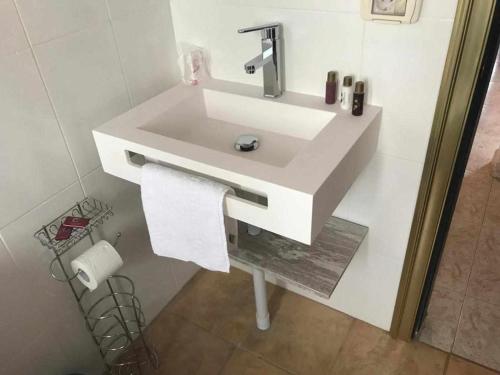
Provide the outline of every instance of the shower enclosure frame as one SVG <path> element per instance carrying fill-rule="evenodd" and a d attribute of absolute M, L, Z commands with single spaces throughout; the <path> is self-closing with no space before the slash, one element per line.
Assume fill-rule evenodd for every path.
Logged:
<path fill-rule="evenodd" d="M 392 337 L 408 341 L 412 339 L 424 315 L 428 302 L 429 291 L 432 285 L 456 201 L 464 170 L 463 159 L 468 157 L 473 138 L 499 42 L 500 26 L 500 0 L 459 0 L 435 113 L 416 206 L 390 331 Z"/>

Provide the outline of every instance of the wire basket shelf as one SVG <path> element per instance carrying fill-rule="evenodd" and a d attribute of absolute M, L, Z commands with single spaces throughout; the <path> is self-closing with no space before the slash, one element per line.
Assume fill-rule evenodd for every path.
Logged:
<path fill-rule="evenodd" d="M 73 207 L 65 212 L 49 223 L 45 225 L 33 235 L 37 238 L 43 246 L 48 247 L 60 256 L 70 249 L 81 240 L 87 236 L 95 229 L 102 224 L 113 215 L 112 208 L 108 205 L 94 198 L 88 197 L 76 203 Z M 86 218 L 90 220 L 88 224 L 85 228 L 75 228 L 68 239 L 60 241 L 56 240 L 55 237 L 63 221 L 67 216 Z"/>
<path fill-rule="evenodd" d="M 76 281 L 77 275 L 68 266 L 69 262 L 63 260 L 63 256 L 84 238 L 89 237 L 92 244 L 94 244 L 92 232 L 113 215 L 111 206 L 91 197 L 87 197 L 35 232 L 34 237 L 39 240 L 42 245 L 52 250 L 54 257 L 50 263 L 49 270 L 50 276 L 56 280 L 68 284 L 78 305 L 85 322 L 86 327 L 96 345 L 109 373 L 119 375 L 134 375 L 142 373 L 141 369 L 147 365 L 158 368 L 159 364 L 158 357 L 155 351 L 150 348 L 143 335 L 143 330 L 146 326 L 146 321 L 140 301 L 136 296 L 134 282 L 129 278 L 122 275 L 111 275 L 104 283 L 106 288 L 97 289 L 100 293 L 92 292 Z M 61 241 L 55 239 L 57 233 L 66 217 L 77 217 L 89 219 L 88 225 L 84 228 L 74 228 L 69 238 Z M 122 234 L 117 233 L 114 246 Z"/>

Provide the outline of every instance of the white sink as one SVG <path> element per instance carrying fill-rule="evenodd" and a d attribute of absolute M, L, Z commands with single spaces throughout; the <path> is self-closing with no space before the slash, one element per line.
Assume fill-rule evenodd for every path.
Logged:
<path fill-rule="evenodd" d="M 194 144 L 239 157 L 279 167 L 285 167 L 333 118 L 335 114 L 331 112 L 253 98 L 210 89 L 200 89 L 193 95 L 183 100 L 151 122 L 139 127 L 140 129 L 189 143 Z M 235 150 L 234 143 L 238 136 L 244 134 L 252 134 L 257 135 L 263 147 L 257 152 L 243 153 Z"/>
<path fill-rule="evenodd" d="M 249 194 L 227 197 L 225 211 L 227 215 L 310 245 L 349 187 L 371 158 L 376 150 L 381 111 L 380 107 L 366 106 L 362 117 L 354 117 L 349 112 L 341 111 L 338 105 L 329 106 L 319 97 L 287 92 L 279 100 L 260 97 L 262 88 L 215 80 L 196 87 L 178 85 L 94 130 L 94 136 L 104 170 L 109 173 L 140 184 L 140 163 L 134 163 L 136 154 L 152 161 L 219 180 Z M 250 152 L 239 152 L 234 149 L 234 142 L 241 134 L 253 134 L 259 138 L 260 148 Z"/>

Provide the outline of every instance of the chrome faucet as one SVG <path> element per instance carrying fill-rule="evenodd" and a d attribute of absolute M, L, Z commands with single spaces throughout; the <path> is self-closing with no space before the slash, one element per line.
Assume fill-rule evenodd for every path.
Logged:
<path fill-rule="evenodd" d="M 262 53 L 245 64 L 245 71 L 249 74 L 254 74 L 259 68 L 263 67 L 264 93 L 264 97 L 278 97 L 282 95 L 283 90 L 281 37 L 282 31 L 282 27 L 281 23 L 273 23 L 254 27 L 239 29 L 237 33 L 244 33 L 256 31 L 261 31 L 261 37 Z"/>

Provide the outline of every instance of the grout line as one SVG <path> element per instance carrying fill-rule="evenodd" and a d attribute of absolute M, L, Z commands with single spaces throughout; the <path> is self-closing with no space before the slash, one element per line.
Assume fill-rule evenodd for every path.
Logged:
<path fill-rule="evenodd" d="M 363 28 L 361 42 L 361 53 L 360 60 L 359 73 L 361 79 L 362 77 L 365 81 L 367 79 L 364 75 L 364 65 L 365 49 L 366 29 L 366 22 L 363 23 Z M 367 101 L 368 97 L 364 99 Z M 370 85 L 370 82 L 368 82 L 368 85 Z M 371 94 L 371 89 L 370 92 Z"/>
<path fill-rule="evenodd" d="M 100 163 L 99 166 L 93 169 L 81 177 L 81 185 L 84 196 L 87 197 L 88 195 L 88 193 L 84 183 L 83 184 L 83 180 L 100 169 L 102 169 L 102 165 Z"/>
<path fill-rule="evenodd" d="M 257 352 L 251 350 L 247 348 L 243 345 L 245 340 L 249 337 L 252 331 L 253 326 L 249 327 L 248 333 L 242 341 L 238 343 L 235 343 L 216 333 L 202 326 L 188 318 L 173 311 L 166 311 L 166 314 L 176 317 L 202 330 L 214 338 L 221 340 L 225 342 L 233 347 L 233 353 L 228 357 L 228 362 L 235 350 L 241 350 L 256 355 L 260 359 L 272 366 L 278 368 L 291 375 L 299 375 L 289 369 L 283 367 L 279 364 L 273 362 L 265 357 L 261 354 Z M 163 308 L 165 309 L 174 299 L 173 299 Z M 183 291 L 179 291 L 176 296 L 179 296 Z M 348 333 L 350 332 L 351 326 L 348 331 Z M 223 368 L 224 369 L 227 363 L 227 361 Z M 153 321 L 149 324 L 152 325 Z"/>
<path fill-rule="evenodd" d="M 15 7 L 26 38 L 28 42 L 31 54 L 35 64 L 36 69 L 38 73 L 48 99 L 56 121 L 67 151 L 73 165 L 74 169 L 82 190 L 83 192 L 83 185 L 81 179 L 74 156 L 70 148 L 68 138 L 63 128 L 62 123 L 48 89 L 47 84 L 41 70 L 39 62 L 35 53 L 34 47 L 31 39 L 27 30 L 27 28 L 19 10 L 19 7 L 16 0 L 12 0 Z"/>
<path fill-rule="evenodd" d="M 14 264 L 18 269 L 19 270 L 21 270 L 21 267 L 16 260 L 17 259 L 13 256 L 13 252 L 10 248 L 2 234 L 0 232 L 0 244 L 2 244 L 5 248 L 9 256 Z"/>
<path fill-rule="evenodd" d="M 251 354 L 255 356 L 259 359 L 271 366 L 279 369 L 291 375 L 299 375 L 299 374 L 289 369 L 285 368 L 278 364 L 270 360 L 260 353 L 250 350 L 244 347 L 239 346 L 234 349 L 236 350 L 240 350 Z"/>
<path fill-rule="evenodd" d="M 448 370 L 449 365 L 451 357 L 451 353 L 447 352 L 446 351 L 447 356 L 445 361 L 445 365 L 443 369 L 443 375 L 446 375 Z"/>
<path fill-rule="evenodd" d="M 474 365 L 490 372 L 492 372 L 495 374 L 500 374 L 497 370 L 491 367 L 487 367 L 487 366 L 478 362 L 474 360 L 469 359 L 461 355 L 455 354 L 452 353 L 450 356 L 452 355 L 466 362 Z M 455 374 L 451 374 L 449 375 L 453 375 Z"/>
<path fill-rule="evenodd" d="M 27 52 L 31 49 L 30 48 L 28 44 L 26 47 L 18 49 L 16 49 L 11 52 L 3 54 L 0 55 L 0 60 L 5 60 L 13 56 L 17 56 Z"/>
<path fill-rule="evenodd" d="M 235 345 L 231 350 L 226 359 L 223 365 L 219 371 L 218 370 L 217 375 L 222 375 L 227 365 L 231 359 L 233 355 L 236 351 L 237 349 Z"/>
<path fill-rule="evenodd" d="M 382 155 L 394 158 L 400 160 L 408 162 L 422 166 L 422 169 L 425 165 L 425 160 L 422 161 L 400 156 L 392 153 L 383 151 L 379 149 L 377 149 L 376 152 Z"/>
<path fill-rule="evenodd" d="M 33 207 L 19 216 L 18 216 L 11 220 L 1 227 L 0 226 L 0 231 L 1 231 L 10 225 L 19 220 L 25 217 L 33 212 L 56 197 L 58 195 L 70 189 L 73 185 L 78 184 L 80 185 L 80 188 L 83 195 L 85 193 L 84 192 L 79 180 L 74 180 L 73 182 L 52 194 L 50 195 L 42 201 L 38 203 Z"/>
<path fill-rule="evenodd" d="M 122 55 L 120 52 L 120 49 L 118 45 L 115 28 L 113 20 L 111 14 L 111 10 L 109 4 L 109 0 L 105 1 L 107 13 L 115 47 L 115 51 L 117 54 L 118 59 L 120 63 L 120 68 L 122 76 L 127 92 L 129 103 L 130 108 L 134 107 L 133 106 L 133 100 L 129 81 L 125 72 Z"/>
<path fill-rule="evenodd" d="M 345 348 L 347 340 L 351 335 L 352 331 L 354 331 L 355 322 L 359 320 L 359 319 L 351 317 L 352 321 L 350 326 L 345 336 L 345 337 L 340 346 L 337 354 L 333 359 L 329 366 L 328 371 L 333 371 L 337 362 L 338 362 Z M 367 324 L 369 323 L 363 322 Z M 387 331 L 386 334 L 388 334 Z"/>
<path fill-rule="evenodd" d="M 465 294 L 460 308 L 460 313 L 452 343 L 450 350 L 450 353 L 453 353 L 460 326 L 462 322 L 463 318 L 464 306 L 467 299 L 467 295 L 472 274 L 476 261 L 478 254 L 478 250 L 481 238 L 484 230 L 484 226 L 486 217 L 486 212 L 488 208 L 490 198 L 492 193 L 493 187 L 492 179 L 490 177 L 490 187 L 488 195 L 482 217 L 480 230 L 474 245 L 473 258 L 466 284 Z"/>
<path fill-rule="evenodd" d="M 79 29 L 67 32 L 62 33 L 43 41 L 35 43 L 32 43 L 30 40 L 30 45 L 33 45 L 35 47 L 43 46 L 43 45 L 62 39 L 80 34 L 81 34 L 87 31 L 96 29 L 105 25 L 109 20 L 107 19 L 105 20 L 100 22 L 96 22 Z M 12 0 L 16 2 L 20 0 Z"/>

